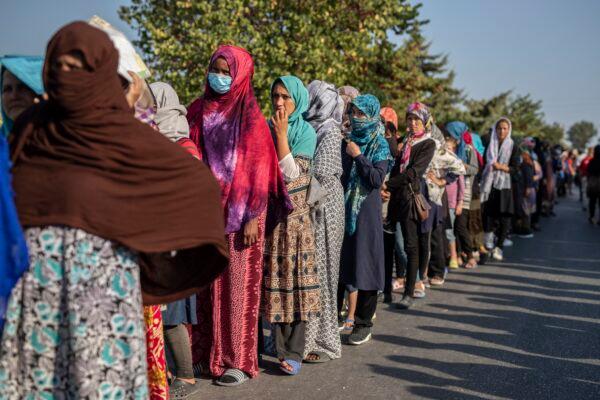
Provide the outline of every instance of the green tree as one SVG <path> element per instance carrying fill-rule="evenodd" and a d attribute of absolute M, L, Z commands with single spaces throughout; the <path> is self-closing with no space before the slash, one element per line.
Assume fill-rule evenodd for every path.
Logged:
<path fill-rule="evenodd" d="M 550 124 L 546 124 L 541 130 L 539 137 L 546 140 L 552 144 L 559 144 L 564 140 L 565 136 L 565 130 L 563 126 L 557 123 Z"/>
<path fill-rule="evenodd" d="M 586 121 L 581 121 L 574 124 L 569 128 L 568 133 L 568 137 L 573 147 L 580 150 L 585 150 L 590 139 L 596 135 L 598 131 L 592 122 Z"/>
<path fill-rule="evenodd" d="M 510 118 L 513 126 L 513 133 L 516 137 L 531 136 L 543 136 L 542 134 L 547 125 L 544 121 L 544 115 L 542 111 L 542 101 L 532 99 L 529 94 L 513 96 L 511 90 L 485 100 L 469 100 L 465 101 L 466 111 L 465 119 L 471 128 L 480 133 L 487 133 L 496 121 L 503 116 Z"/>
<path fill-rule="evenodd" d="M 406 41 L 401 46 L 394 50 L 392 60 L 386 64 L 385 71 L 382 75 L 387 78 L 380 85 L 383 101 L 398 110 L 404 110 L 410 103 L 418 100 L 425 103 L 430 107 L 436 122 L 443 123 L 453 119 L 460 119 L 464 116 L 459 107 L 464 99 L 463 92 L 453 86 L 455 76 L 453 71 L 447 70 L 448 59 L 446 55 L 430 53 L 430 43 L 425 40 L 420 31 L 421 26 L 429 22 L 422 20 L 420 25 L 413 30 Z"/>
<path fill-rule="evenodd" d="M 398 50 L 402 47 L 392 42 L 391 37 L 411 35 L 419 29 L 419 5 L 412 5 L 409 0 L 338 1 L 324 0 L 305 1 L 283 0 L 233 0 L 227 1 L 193 0 L 132 0 L 131 4 L 120 8 L 120 17 L 137 30 L 139 39 L 135 44 L 141 49 L 156 77 L 172 84 L 184 102 L 189 102 L 202 93 L 206 69 L 211 55 L 220 43 L 232 43 L 247 48 L 253 55 L 255 63 L 254 87 L 264 110 L 268 107 L 270 85 L 277 76 L 292 73 L 307 82 L 314 79 L 327 80 L 337 85 L 352 84 L 364 92 L 370 91 L 386 99 L 386 86 L 390 64 L 401 63 L 402 54 Z"/>

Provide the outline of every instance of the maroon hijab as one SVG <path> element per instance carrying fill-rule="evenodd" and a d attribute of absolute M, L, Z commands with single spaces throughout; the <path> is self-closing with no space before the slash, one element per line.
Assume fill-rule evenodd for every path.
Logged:
<path fill-rule="evenodd" d="M 126 101 L 117 72 L 118 53 L 105 33 L 83 22 L 74 22 L 60 29 L 48 44 L 43 76 L 49 100 L 31 108 L 15 124 L 12 157 L 14 164 L 14 186 L 20 222 L 25 226 L 63 225 L 84 230 L 95 235 L 120 243 L 140 253 L 143 293 L 146 304 L 162 303 L 185 297 L 211 282 L 227 265 L 227 251 L 223 226 L 219 187 L 207 168 L 155 130 L 136 120 Z M 58 57 L 71 51 L 81 54 L 88 67 L 67 72 L 53 67 Z"/>

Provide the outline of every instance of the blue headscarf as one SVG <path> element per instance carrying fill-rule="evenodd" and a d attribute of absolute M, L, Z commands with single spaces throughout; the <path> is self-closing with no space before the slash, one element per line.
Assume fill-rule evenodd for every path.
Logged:
<path fill-rule="evenodd" d="M 473 145 L 478 153 L 482 156 L 485 154 L 485 148 L 482 142 L 481 138 L 479 134 L 475 132 L 472 132 L 471 134 L 473 142 Z"/>
<path fill-rule="evenodd" d="M 454 121 L 446 124 L 446 129 L 453 139 L 455 139 L 458 143 L 456 154 L 463 162 L 467 162 L 466 144 L 463 135 L 466 132 L 468 132 L 468 126 L 464 122 L 460 121 Z"/>
<path fill-rule="evenodd" d="M 5 137 L 0 136 L 0 337 L 1 334 L 7 307 L 7 302 L 13 287 L 28 267 L 28 256 L 27 249 L 22 229 L 19 222 L 13 196 L 11 183 L 9 149 L 8 143 Z"/>
<path fill-rule="evenodd" d="M 353 107 L 356 107 L 365 114 L 366 118 L 363 119 L 351 118 L 352 131 L 349 134 L 349 138 L 360 147 L 361 153 L 373 164 L 386 160 L 388 161 L 388 172 L 393 168 L 393 159 L 387 142 L 384 137 L 385 129 L 380 116 L 380 104 L 378 99 L 374 95 L 367 94 L 356 97 L 351 103 Z M 362 183 L 360 175 L 358 173 L 356 163 L 353 163 L 349 176 L 347 187 L 345 193 L 346 217 L 346 222 L 345 226 L 347 234 L 352 235 L 356 232 L 356 223 L 361 206 L 363 202 L 371 190 Z M 351 106 L 348 111 L 351 112 Z"/>
<path fill-rule="evenodd" d="M 36 56 L 5 56 L 0 59 L 0 89 L 3 84 L 4 71 L 8 70 L 16 77 L 34 92 L 38 95 L 43 95 L 44 89 L 42 79 L 42 73 L 44 58 Z M 0 136 L 7 137 L 11 130 L 14 122 L 6 115 L 3 107 L 0 107 L 3 124 L 0 130 Z"/>
<path fill-rule="evenodd" d="M 7 303 L 13 287 L 28 267 L 28 254 L 25 239 L 19 222 L 14 200 L 10 170 L 11 166 L 9 155 L 9 147 L 6 139 L 12 128 L 13 122 L 5 113 L 3 107 L 0 106 L 3 124 L 0 130 L 0 333 L 2 330 L 7 310 Z M 4 71 L 8 70 L 38 95 L 44 92 L 42 81 L 42 71 L 44 59 L 40 57 L 7 56 L 0 58 L 0 88 L 2 88 Z"/>
<path fill-rule="evenodd" d="M 308 110 L 309 102 L 309 95 L 308 91 L 301 80 L 294 76 L 289 75 L 278 78 L 273 84 L 271 88 L 272 93 L 274 85 L 280 82 L 284 85 L 291 97 L 295 105 L 295 110 L 288 118 L 288 141 L 291 152 L 293 156 L 301 156 L 309 159 L 313 159 L 316 148 L 317 136 L 314 129 L 304 118 L 304 113 Z"/>

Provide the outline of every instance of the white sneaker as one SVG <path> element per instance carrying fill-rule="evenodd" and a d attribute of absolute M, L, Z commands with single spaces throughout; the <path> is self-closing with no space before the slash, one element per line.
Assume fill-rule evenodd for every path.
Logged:
<path fill-rule="evenodd" d="M 534 234 L 533 233 L 529 233 L 530 234 L 517 235 L 521 238 L 526 239 L 534 238 Z"/>
<path fill-rule="evenodd" d="M 485 247 L 489 250 L 492 250 L 494 247 L 494 238 L 495 240 L 494 234 L 493 232 L 489 232 L 484 234 L 484 243 Z"/>
<path fill-rule="evenodd" d="M 510 247 L 514 245 L 513 241 L 507 238 L 507 239 L 504 240 L 503 246 L 506 247 Z"/>
<path fill-rule="evenodd" d="M 496 247 L 493 251 L 492 254 L 492 258 L 498 261 L 503 261 L 503 252 L 500 248 Z"/>
<path fill-rule="evenodd" d="M 476 251 L 472 252 L 472 255 L 474 259 L 478 262 L 480 261 L 480 255 L 479 251 Z"/>

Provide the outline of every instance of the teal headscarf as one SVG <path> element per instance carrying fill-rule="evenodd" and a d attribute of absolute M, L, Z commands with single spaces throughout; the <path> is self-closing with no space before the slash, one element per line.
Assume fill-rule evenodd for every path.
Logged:
<path fill-rule="evenodd" d="M 384 139 L 385 128 L 380 116 L 380 102 L 375 96 L 367 94 L 356 97 L 351 103 L 355 107 L 356 107 L 365 114 L 366 118 L 362 119 L 351 118 L 351 122 L 352 130 L 349 135 L 350 139 L 359 146 L 362 154 L 373 164 L 386 160 L 388 161 L 388 174 L 393 166 L 393 158 L 390 151 L 388 142 Z M 358 173 L 356 163 L 353 163 L 349 176 L 347 186 L 345 193 L 346 219 L 345 229 L 349 235 L 353 235 L 356 230 L 356 223 L 361 206 L 363 202 L 372 190 L 372 188 L 364 186 Z"/>
<path fill-rule="evenodd" d="M 312 159 L 315 154 L 317 137 L 314 129 L 304 118 L 304 113 L 308 110 L 309 102 L 309 95 L 308 91 L 301 80 L 294 76 L 289 75 L 278 78 L 271 87 L 271 92 L 276 83 L 281 82 L 285 87 L 289 93 L 295 105 L 295 110 L 288 118 L 288 143 L 293 156 L 299 156 Z"/>
<path fill-rule="evenodd" d="M 473 144 L 476 150 L 479 154 L 483 156 L 485 153 L 485 148 L 482 142 L 480 135 L 475 132 L 474 132 L 470 134 L 472 135 Z"/>
<path fill-rule="evenodd" d="M 42 79 L 42 73 L 44 58 L 37 56 L 5 56 L 0 58 L 0 91 L 3 84 L 4 71 L 8 70 L 23 83 L 38 95 L 43 95 L 44 89 Z M 0 107 L 2 118 L 2 126 L 0 129 L 0 135 L 7 137 L 11 130 L 14 122 L 6 115 L 3 107 Z"/>
<path fill-rule="evenodd" d="M 447 123 L 445 127 L 450 136 L 458 142 L 456 154 L 463 162 L 467 162 L 466 144 L 463 136 L 465 132 L 468 132 L 468 126 L 464 122 L 460 121 L 454 121 Z"/>

